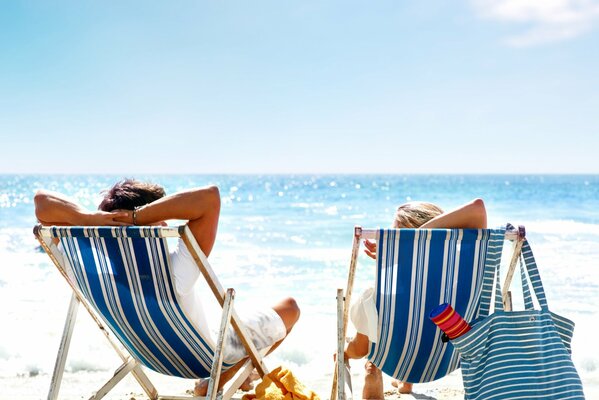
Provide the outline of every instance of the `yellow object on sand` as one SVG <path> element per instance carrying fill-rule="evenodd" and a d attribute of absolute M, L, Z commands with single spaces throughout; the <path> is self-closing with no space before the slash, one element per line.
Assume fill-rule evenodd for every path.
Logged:
<path fill-rule="evenodd" d="M 243 396 L 242 400 L 320 400 L 318 395 L 305 387 L 302 383 L 298 381 L 290 370 L 283 368 L 279 366 L 264 377 L 261 383 L 258 384 L 255 389 L 255 394 L 247 394 Z"/>

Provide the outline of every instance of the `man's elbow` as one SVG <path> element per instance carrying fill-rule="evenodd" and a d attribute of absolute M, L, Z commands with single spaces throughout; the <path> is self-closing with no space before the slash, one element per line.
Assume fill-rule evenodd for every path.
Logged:
<path fill-rule="evenodd" d="M 218 186 L 212 185 L 199 189 L 197 192 L 198 196 L 197 201 L 198 201 L 214 209 L 220 209 L 221 200 L 220 196 L 220 192 Z"/>
<path fill-rule="evenodd" d="M 48 193 L 46 191 L 39 189 L 41 190 L 37 190 L 34 196 L 34 200 L 35 212 L 36 217 L 41 223 L 43 220 L 43 213 L 45 209 L 45 205 L 47 201 L 48 197 Z"/>
<path fill-rule="evenodd" d="M 216 203 L 220 205 L 221 198 L 220 197 L 220 192 L 218 186 L 214 185 L 212 185 L 207 188 L 207 191 L 208 189 L 210 195 L 211 201 Z"/>

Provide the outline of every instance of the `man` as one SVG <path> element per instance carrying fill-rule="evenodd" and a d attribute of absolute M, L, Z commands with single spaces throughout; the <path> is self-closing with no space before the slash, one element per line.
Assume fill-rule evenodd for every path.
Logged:
<path fill-rule="evenodd" d="M 44 225 L 100 226 L 133 225 L 166 225 L 165 221 L 173 219 L 188 221 L 187 224 L 203 252 L 208 257 L 214 245 L 220 212 L 220 196 L 218 188 L 214 186 L 186 190 L 167 196 L 163 188 L 156 184 L 140 182 L 132 179 L 127 179 L 117 183 L 110 189 L 102 193 L 104 196 L 98 211 L 90 211 L 59 193 L 39 190 L 34 197 L 36 217 Z M 200 275 L 199 269 L 181 239 L 171 255 L 171 263 L 175 286 L 183 309 L 188 317 L 204 337 L 211 337 L 211 331 L 205 315 L 200 297 L 194 287 Z M 278 346 L 290 331 L 298 319 L 300 311 L 294 299 L 286 298 L 269 309 L 256 311 L 250 315 L 242 316 L 252 340 L 258 349 Z M 236 334 L 231 331 L 224 349 L 226 362 L 237 364 L 221 374 L 219 390 L 230 379 L 242 365 L 246 356 L 245 350 Z M 205 379 L 196 384 L 195 395 L 202 396 L 206 394 L 208 383 Z"/>

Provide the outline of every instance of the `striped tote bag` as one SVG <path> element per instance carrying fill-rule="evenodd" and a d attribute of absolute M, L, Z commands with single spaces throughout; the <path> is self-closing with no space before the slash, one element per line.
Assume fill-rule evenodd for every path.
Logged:
<path fill-rule="evenodd" d="M 571 358 L 571 340 L 574 328 L 574 323 L 549 311 L 541 280 L 530 245 L 525 239 L 522 249 L 525 266 L 521 265 L 521 272 L 524 303 L 524 311 L 505 311 L 501 299 L 499 280 L 499 266 L 494 273 L 495 289 L 495 312 L 488 316 L 490 300 L 481 306 L 481 313 L 488 315 L 473 324 L 472 330 L 451 341 L 460 355 L 466 400 L 482 399 L 486 400 L 507 399 L 584 399 L 582 384 Z M 534 310 L 526 275 L 527 274 L 541 310 Z"/>

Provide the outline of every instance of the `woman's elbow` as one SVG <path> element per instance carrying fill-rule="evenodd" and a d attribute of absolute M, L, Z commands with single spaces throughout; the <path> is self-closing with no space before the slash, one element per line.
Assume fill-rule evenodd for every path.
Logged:
<path fill-rule="evenodd" d="M 487 215 L 486 208 L 484 202 L 481 198 L 475 198 L 470 204 L 472 219 L 474 224 L 476 228 L 487 228 Z"/>

